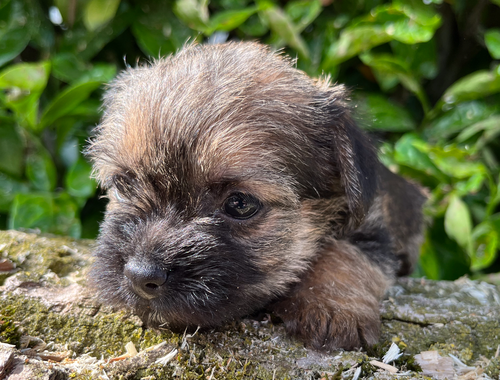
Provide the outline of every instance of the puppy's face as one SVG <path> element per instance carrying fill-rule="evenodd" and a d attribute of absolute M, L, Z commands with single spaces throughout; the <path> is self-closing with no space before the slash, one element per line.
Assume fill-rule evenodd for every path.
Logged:
<path fill-rule="evenodd" d="M 363 170 L 369 170 L 376 160 L 369 145 L 351 124 L 344 100 L 343 89 L 312 80 L 291 66 L 290 62 L 259 45 L 242 43 L 202 47 L 190 46 L 175 57 L 123 72 L 109 87 L 104 103 L 105 115 L 89 148 L 96 173 L 110 200 L 98 243 L 91 279 L 105 301 L 132 309 L 151 325 L 214 325 L 231 318 L 244 315 L 283 295 L 313 260 L 323 237 L 338 234 L 361 221 L 375 189 L 367 182 Z"/>

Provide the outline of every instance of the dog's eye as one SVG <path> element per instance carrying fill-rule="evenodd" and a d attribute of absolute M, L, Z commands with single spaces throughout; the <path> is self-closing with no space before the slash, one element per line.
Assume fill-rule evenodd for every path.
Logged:
<path fill-rule="evenodd" d="M 261 206 L 260 202 L 252 196 L 246 194 L 240 193 L 234 193 L 228 197 L 224 203 L 223 207 L 226 214 L 236 219 L 248 219 L 255 215 L 259 210 Z"/>

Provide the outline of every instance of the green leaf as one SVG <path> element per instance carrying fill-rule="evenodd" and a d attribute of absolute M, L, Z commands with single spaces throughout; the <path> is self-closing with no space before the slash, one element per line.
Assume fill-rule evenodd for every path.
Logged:
<path fill-rule="evenodd" d="M 433 146 L 426 144 L 417 145 L 418 149 L 427 154 L 432 161 L 442 172 L 451 177 L 457 179 L 463 179 L 468 178 L 476 174 L 486 174 L 487 170 L 482 162 L 472 159 L 470 152 L 459 148 L 455 145 L 451 144 L 444 147 L 438 146 Z"/>
<path fill-rule="evenodd" d="M 85 100 L 79 104 L 74 108 L 67 114 L 62 118 L 58 119 L 57 124 L 59 125 L 61 120 L 66 117 L 74 119 L 73 117 L 76 116 L 78 117 L 78 120 L 90 120 L 91 123 L 93 120 L 98 121 L 101 115 L 100 108 L 102 104 L 100 100 L 90 98 Z M 72 122 L 75 123 L 75 121 Z"/>
<path fill-rule="evenodd" d="M 486 119 L 471 125 L 463 130 L 456 138 L 456 142 L 464 142 L 480 132 L 483 132 L 477 141 L 475 147 L 476 150 L 480 150 L 485 145 L 496 138 L 500 133 L 500 115 L 494 115 Z"/>
<path fill-rule="evenodd" d="M 79 217 L 79 208 L 77 203 L 66 193 L 59 193 L 54 198 L 54 210 L 52 227 L 50 232 L 62 235 L 68 235 L 75 238 L 79 238 L 81 235 L 81 223 Z"/>
<path fill-rule="evenodd" d="M 123 2 L 116 15 L 108 24 L 94 31 L 90 31 L 81 23 L 77 22 L 70 32 L 64 33 L 59 49 L 59 53 L 71 53 L 77 56 L 81 61 L 88 61 L 101 51 L 103 47 L 122 33 L 137 17 L 137 12 L 131 9 L 127 2 Z"/>
<path fill-rule="evenodd" d="M 146 55 L 156 57 L 173 53 L 184 45 L 186 41 L 196 39 L 196 33 L 179 20 L 175 15 L 170 4 L 163 2 L 149 0 L 143 1 L 141 6 L 136 13 L 132 27 L 132 31 L 139 46 Z"/>
<path fill-rule="evenodd" d="M 24 183 L 9 177 L 1 173 L 0 174 L 0 212 L 4 213 L 9 211 L 11 207 L 12 202 L 14 198 L 17 193 L 26 193 L 29 191 L 29 187 Z"/>
<path fill-rule="evenodd" d="M 36 120 L 38 113 L 38 102 L 41 95 L 46 86 L 48 80 L 50 69 L 50 62 L 41 62 L 39 63 L 22 63 L 10 66 L 0 73 L 0 89 L 7 89 L 6 105 L 15 113 L 18 123 L 27 128 L 33 129 L 36 124 Z"/>
<path fill-rule="evenodd" d="M 325 60 L 323 62 L 323 67 L 327 70 L 333 66 L 339 64 L 360 53 L 368 50 L 378 45 L 391 41 L 393 38 L 384 31 L 383 27 L 376 25 L 363 25 L 351 28 L 347 28 L 342 31 L 338 40 L 328 49 Z"/>
<path fill-rule="evenodd" d="M 28 44 L 30 40 L 30 35 L 28 29 L 24 27 L 17 28 L 13 28 L 9 30 L 4 32 L 0 32 L 0 66 L 13 59 L 19 55 L 25 49 Z"/>
<path fill-rule="evenodd" d="M 113 19 L 120 3 L 120 0 L 90 0 L 86 5 L 83 15 L 83 21 L 86 27 L 90 31 L 94 31 L 98 29 L 102 26 L 106 24 L 112 19 Z"/>
<path fill-rule="evenodd" d="M 255 37 L 255 38 L 264 36 L 269 30 L 268 25 L 261 21 L 261 19 L 257 13 L 256 15 L 250 16 L 245 23 L 241 24 L 239 28 L 243 33 L 249 37 Z"/>
<path fill-rule="evenodd" d="M 359 56 L 363 63 L 383 73 L 397 76 L 403 86 L 407 88 L 410 91 L 416 94 L 420 101 L 425 112 L 429 111 L 429 103 L 426 97 L 425 92 L 421 86 L 418 79 L 411 71 L 406 62 L 396 57 L 389 54 L 380 54 L 364 53 Z"/>
<path fill-rule="evenodd" d="M 445 214 L 445 230 L 448 236 L 455 241 L 470 254 L 472 253 L 472 223 L 469 210 L 467 206 L 456 194 L 452 193 L 450 196 L 448 207 Z"/>
<path fill-rule="evenodd" d="M 205 28 L 204 33 L 210 35 L 216 31 L 230 31 L 237 28 L 243 23 L 252 15 L 256 13 L 258 8 L 256 7 L 245 8 L 247 9 L 235 10 L 228 10 L 220 12 L 211 17 L 208 24 L 207 28 Z"/>
<path fill-rule="evenodd" d="M 81 75 L 78 79 L 74 81 L 75 83 L 94 82 L 99 82 L 103 83 L 111 81 L 116 75 L 117 69 L 116 65 L 103 63 L 96 63 L 89 69 Z"/>
<path fill-rule="evenodd" d="M 457 81 L 447 89 L 441 99 L 434 108 L 439 109 L 446 106 L 451 106 L 462 102 L 481 98 L 500 92 L 500 64 L 490 71 L 486 70 L 477 71 L 462 78 Z"/>
<path fill-rule="evenodd" d="M 28 23 L 30 21 L 24 8 L 25 4 L 21 1 L 11 0 L 13 1 L 5 1 L 0 6 L 0 66 L 13 59 L 19 55 L 26 47 L 30 40 L 31 34 L 31 30 Z"/>
<path fill-rule="evenodd" d="M 472 251 L 471 262 L 471 270 L 476 271 L 489 267 L 493 263 L 497 256 L 499 245 L 499 238 L 500 230 L 490 221 L 485 221 L 475 227 L 472 233 L 472 239 L 474 243 L 474 250 Z"/>
<path fill-rule="evenodd" d="M 54 99 L 47 107 L 42 114 L 40 122 L 38 126 L 38 130 L 42 130 L 49 125 L 55 122 L 59 118 L 67 114 L 83 101 L 89 97 L 92 92 L 101 86 L 101 81 L 93 81 L 74 85 L 67 88 Z"/>
<path fill-rule="evenodd" d="M 396 143 L 394 157 L 397 163 L 422 172 L 429 176 L 433 176 L 441 182 L 447 183 L 449 180 L 432 161 L 427 154 L 422 151 L 422 148 L 427 144 L 417 136 L 411 133 L 407 133 L 400 138 Z"/>
<path fill-rule="evenodd" d="M 289 17 L 295 25 L 296 31 L 301 32 L 308 26 L 318 17 L 322 10 L 322 5 L 320 0 L 299 0 L 287 2 L 285 8 L 285 12 Z"/>
<path fill-rule="evenodd" d="M 379 160 L 388 168 L 395 172 L 397 172 L 397 168 L 398 164 L 394 158 L 394 151 L 393 147 L 390 143 L 384 142 L 379 146 L 378 153 Z"/>
<path fill-rule="evenodd" d="M 62 53 L 54 56 L 52 60 L 53 75 L 60 80 L 71 84 L 94 81 L 107 82 L 114 78 L 117 69 L 116 65 L 112 64 L 98 63 L 93 65 L 85 62 L 80 59 L 73 53 Z"/>
<path fill-rule="evenodd" d="M 26 175 L 35 189 L 42 191 L 51 191 L 55 189 L 57 178 L 57 173 L 56 168 L 51 156 L 43 146 L 38 142 L 32 141 L 26 161 Z"/>
<path fill-rule="evenodd" d="M 421 0 L 393 0 L 393 4 L 396 8 L 401 10 L 413 21 L 426 26 L 432 26 L 436 28 L 441 25 L 441 17 L 439 13 L 435 7 L 428 4 L 428 0 L 423 1 Z"/>
<path fill-rule="evenodd" d="M 400 60 L 405 61 L 412 73 L 414 73 L 419 76 L 427 79 L 431 79 L 435 78 L 438 72 L 437 53 L 436 43 L 435 38 L 427 42 L 415 44 L 405 44 L 398 41 L 391 41 L 391 47 L 396 57 Z"/>
<path fill-rule="evenodd" d="M 275 6 L 270 6 L 262 10 L 260 14 L 265 20 L 271 31 L 284 40 L 286 44 L 296 50 L 302 58 L 309 59 L 310 54 L 307 46 L 296 27 L 290 19 L 288 15 L 279 8 Z"/>
<path fill-rule="evenodd" d="M 485 32 L 485 42 L 489 52 L 491 56 L 495 59 L 500 59 L 500 29 L 489 29 L 489 30 Z"/>
<path fill-rule="evenodd" d="M 15 99 L 10 98 L 6 105 L 14 111 L 16 118 L 17 123 L 21 125 L 24 129 L 25 128 L 33 130 L 36 124 L 36 120 L 38 113 L 39 103 L 38 94 L 32 92 L 31 96 L 20 97 Z"/>
<path fill-rule="evenodd" d="M 422 244 L 419 259 L 419 266 L 424 276 L 432 280 L 441 280 L 440 268 L 439 255 L 433 245 L 427 233 L 424 243 Z"/>
<path fill-rule="evenodd" d="M 462 130 L 462 132 L 454 139 L 458 142 L 464 142 L 480 132 L 483 132 L 489 130 L 494 130 L 500 127 L 500 115 L 493 115 L 485 119 L 475 123 Z"/>
<path fill-rule="evenodd" d="M 21 178 L 24 170 L 24 143 L 16 128 L 13 124 L 2 121 L 0 124 L 0 171 L 1 171 L 17 178 Z"/>
<path fill-rule="evenodd" d="M 45 232 L 71 236 L 75 238 L 79 238 L 81 233 L 81 226 L 78 217 L 79 210 L 77 205 L 68 194 L 62 193 L 57 195 L 50 193 L 36 193 L 24 194 L 20 193 L 15 196 L 12 205 L 8 224 L 10 229 L 40 229 L 40 231 Z"/>
<path fill-rule="evenodd" d="M 393 73 L 381 71 L 378 70 L 373 68 L 372 71 L 373 74 L 376 79 L 376 81 L 380 87 L 381 91 L 386 93 L 388 92 L 392 92 L 392 91 L 400 82 L 398 76 L 393 74 Z"/>
<path fill-rule="evenodd" d="M 382 5 L 374 8 L 368 15 L 353 21 L 342 31 L 338 40 L 330 48 L 327 53 L 324 66 L 327 69 L 371 48 L 393 40 L 399 41 L 407 44 L 411 44 L 429 41 L 441 23 L 441 17 L 430 7 L 422 7 L 416 2 L 409 1 L 405 2 L 396 2 L 391 5 Z"/>
<path fill-rule="evenodd" d="M 484 161 L 486 165 L 491 169 L 489 170 L 496 170 L 499 166 L 499 162 L 492 150 L 488 147 L 486 146 L 480 151 L 482 160 Z"/>
<path fill-rule="evenodd" d="M 490 216 L 493 213 L 497 206 L 500 202 L 500 175 L 499 173 L 496 185 L 492 186 L 490 199 L 489 200 L 487 204 L 487 211 Z M 495 214 L 497 215 L 496 219 L 491 218 L 495 220 L 494 224 L 500 236 L 500 214 Z"/>
<path fill-rule="evenodd" d="M 62 81 L 67 83 L 71 83 L 78 79 L 85 71 L 89 69 L 89 65 L 82 60 L 76 55 L 72 53 L 67 52 L 63 53 L 55 54 L 52 59 L 52 74 L 58 79 Z"/>
<path fill-rule="evenodd" d="M 65 179 L 66 187 L 67 192 L 71 195 L 75 197 L 88 198 L 92 196 L 96 191 L 97 185 L 91 177 L 92 167 L 81 156 L 72 166 L 69 170 L 67 174 Z"/>
<path fill-rule="evenodd" d="M 433 224 L 427 228 L 425 235 L 425 240 L 422 248 L 422 252 L 419 264 L 424 270 L 424 274 L 430 278 L 442 280 L 453 280 L 470 272 L 470 266 L 469 257 L 456 242 L 448 237 L 444 227 L 444 221 L 442 217 L 438 217 L 433 220 Z"/>
<path fill-rule="evenodd" d="M 368 122 L 367 129 L 371 129 L 384 131 L 401 132 L 410 131 L 415 129 L 416 123 L 406 109 L 390 101 L 382 95 L 376 94 L 368 94 L 361 97 L 359 105 L 360 105 L 360 114 L 365 115 Z"/>
<path fill-rule="evenodd" d="M 27 20 L 26 24 L 30 32 L 31 38 L 30 45 L 39 50 L 43 54 L 53 53 L 55 45 L 55 35 L 54 26 L 47 16 L 46 6 L 37 0 L 23 0 L 24 4 L 25 12 L 27 16 Z"/>
<path fill-rule="evenodd" d="M 37 228 L 44 232 L 49 232 L 52 226 L 54 209 L 53 202 L 53 198 L 50 193 L 40 194 L 33 193 L 27 194 L 20 193 L 15 196 L 9 216 L 9 229 L 29 228 L 33 229 Z"/>
<path fill-rule="evenodd" d="M 428 41 L 432 37 L 433 33 L 441 24 L 441 17 L 433 7 L 423 5 L 420 1 L 409 0 L 399 1 L 395 0 L 392 4 L 381 5 L 372 9 L 369 14 L 355 20 L 350 24 L 353 26 L 372 24 L 376 24 L 382 26 L 388 35 L 394 35 L 394 39 L 408 44 Z"/>
<path fill-rule="evenodd" d="M 74 137 L 72 138 L 70 133 L 71 133 L 74 126 L 74 122 L 72 122 L 72 118 L 69 118 L 70 121 L 66 122 L 65 121 L 58 124 L 57 132 L 58 136 L 57 144 L 58 148 L 58 155 L 61 160 L 68 171 L 73 167 L 80 158 L 80 154 L 81 148 L 79 145 L 78 139 Z"/>
<path fill-rule="evenodd" d="M 464 196 L 470 194 L 474 194 L 478 192 L 482 186 L 487 177 L 485 172 L 482 172 L 474 174 L 465 181 L 460 181 L 455 184 L 455 189 L 458 196 Z"/>
<path fill-rule="evenodd" d="M 175 52 L 176 49 L 169 37 L 172 31 L 172 28 L 156 28 L 152 25 L 149 25 L 136 20 L 132 27 L 132 31 L 141 50 L 147 55 L 152 57 L 156 57 Z"/>
<path fill-rule="evenodd" d="M 50 70 L 50 62 L 41 62 L 39 63 L 21 63 L 10 66 L 2 71 L 0 73 L 0 88 L 5 89 L 12 89 L 17 88 L 21 90 L 26 90 L 32 92 L 39 92 L 43 91 L 47 83 L 48 77 Z"/>
<path fill-rule="evenodd" d="M 458 104 L 457 106 L 453 107 L 440 116 L 434 119 L 425 129 L 424 133 L 429 140 L 438 141 L 444 141 L 453 135 L 461 131 L 470 126 L 487 119 L 496 112 L 497 108 L 489 106 L 483 102 L 479 101 L 472 101 Z"/>
<path fill-rule="evenodd" d="M 209 18 L 208 5 L 208 0 L 176 0 L 174 7 L 174 11 L 178 18 L 191 28 L 202 32 L 206 29 Z"/>

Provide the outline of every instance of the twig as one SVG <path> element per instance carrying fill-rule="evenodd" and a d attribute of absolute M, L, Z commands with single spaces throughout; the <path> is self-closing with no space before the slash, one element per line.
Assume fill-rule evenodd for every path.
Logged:
<path fill-rule="evenodd" d="M 399 370 L 395 367 L 391 365 L 380 362 L 375 360 L 370 360 L 372 361 L 368 362 L 374 366 L 381 368 L 388 371 L 393 374 L 397 373 L 398 371 Z"/>

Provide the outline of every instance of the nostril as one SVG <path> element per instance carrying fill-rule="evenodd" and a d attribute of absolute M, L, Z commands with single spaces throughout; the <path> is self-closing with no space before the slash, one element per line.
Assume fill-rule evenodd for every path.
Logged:
<path fill-rule="evenodd" d="M 167 272 L 163 270 L 154 264 L 135 261 L 136 260 L 131 260 L 125 265 L 124 274 L 128 279 L 135 293 L 143 298 L 150 299 L 160 296 L 162 286 L 165 284 L 168 276 Z"/>

